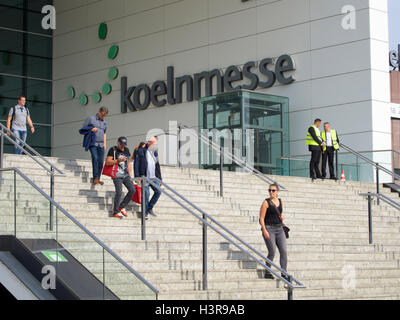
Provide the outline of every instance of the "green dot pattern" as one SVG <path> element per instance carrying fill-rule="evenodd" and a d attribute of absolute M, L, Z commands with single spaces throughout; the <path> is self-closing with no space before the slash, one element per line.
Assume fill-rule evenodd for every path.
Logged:
<path fill-rule="evenodd" d="M 67 94 L 68 98 L 73 99 L 75 96 L 75 89 L 71 86 L 67 88 Z"/>
<path fill-rule="evenodd" d="M 98 33 L 99 39 L 103 40 L 106 39 L 108 30 L 107 25 L 106 23 L 101 23 L 99 27 Z"/>
<path fill-rule="evenodd" d="M 99 103 L 101 101 L 102 97 L 100 93 L 99 92 L 95 92 L 94 94 L 93 92 L 92 98 L 95 103 Z"/>
<path fill-rule="evenodd" d="M 119 73 L 118 68 L 114 67 L 110 69 L 108 75 L 109 80 L 113 80 L 117 78 Z"/>
<path fill-rule="evenodd" d="M 107 95 L 111 93 L 112 89 L 112 86 L 108 83 L 107 83 L 103 85 L 102 89 L 102 93 Z"/>
<path fill-rule="evenodd" d="M 82 93 L 79 97 L 79 101 L 81 105 L 87 105 L 88 103 L 88 96 L 84 93 Z"/>
<path fill-rule="evenodd" d="M 108 58 L 110 59 L 114 59 L 116 58 L 118 54 L 119 48 L 117 45 L 114 45 L 110 47 L 108 54 Z"/>

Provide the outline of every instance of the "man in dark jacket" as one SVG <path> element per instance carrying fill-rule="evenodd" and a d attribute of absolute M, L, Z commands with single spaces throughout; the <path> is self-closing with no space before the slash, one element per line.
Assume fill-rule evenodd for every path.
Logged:
<path fill-rule="evenodd" d="M 322 120 L 320 119 L 316 119 L 313 126 L 309 127 L 307 134 L 307 139 L 306 144 L 308 148 L 311 153 L 311 158 L 309 166 L 310 176 L 311 179 L 314 180 L 317 178 L 322 178 L 321 171 L 320 173 L 319 167 L 320 157 L 321 159 L 322 148 L 326 145 L 321 136 L 319 128 L 321 124 Z"/>
<path fill-rule="evenodd" d="M 152 137 L 148 142 L 145 147 L 138 149 L 135 159 L 134 164 L 135 177 L 140 177 L 145 176 L 151 179 L 157 178 L 162 181 L 160 165 L 158 160 L 157 141 L 157 137 Z M 149 185 L 146 184 L 145 191 L 146 212 L 145 216 L 147 217 L 149 213 L 154 216 L 157 215 L 153 212 L 153 208 L 157 202 L 161 195 L 161 192 L 155 187 L 151 185 L 150 186 L 154 192 L 153 196 L 149 202 L 150 193 L 149 189 Z M 153 180 L 154 184 L 160 187 L 162 185 L 157 181 Z"/>

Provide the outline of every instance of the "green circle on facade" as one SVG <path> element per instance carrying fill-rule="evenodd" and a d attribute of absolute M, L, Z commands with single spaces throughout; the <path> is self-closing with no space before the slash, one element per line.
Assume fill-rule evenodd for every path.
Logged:
<path fill-rule="evenodd" d="M 111 93 L 112 89 L 112 88 L 111 84 L 107 83 L 103 85 L 102 90 L 103 94 L 106 94 L 107 95 Z"/>
<path fill-rule="evenodd" d="M 110 47 L 108 54 L 108 58 L 110 59 L 114 59 L 116 58 L 118 54 L 119 48 L 117 45 L 114 45 Z"/>
<path fill-rule="evenodd" d="M 71 99 L 73 99 L 75 96 L 75 89 L 71 86 L 67 88 L 67 96 Z"/>
<path fill-rule="evenodd" d="M 79 96 L 79 100 L 80 104 L 85 105 L 89 104 L 88 103 L 88 96 L 84 93 L 83 93 Z"/>
<path fill-rule="evenodd" d="M 107 29 L 107 24 L 105 23 L 101 23 L 99 27 L 98 34 L 98 35 L 101 40 L 103 40 L 107 37 L 108 27 Z"/>
<path fill-rule="evenodd" d="M 102 98 L 101 93 L 97 92 L 94 92 L 92 96 L 92 98 L 95 103 L 99 103 L 100 102 Z"/>
<path fill-rule="evenodd" d="M 117 78 L 119 73 L 118 68 L 114 67 L 113 67 L 109 70 L 108 77 L 111 80 L 113 80 Z"/>

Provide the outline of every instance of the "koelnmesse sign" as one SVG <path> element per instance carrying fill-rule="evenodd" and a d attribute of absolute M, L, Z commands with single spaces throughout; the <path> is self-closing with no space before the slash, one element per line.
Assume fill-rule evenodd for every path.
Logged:
<path fill-rule="evenodd" d="M 151 87 L 146 84 L 128 87 L 128 77 L 121 77 L 121 109 L 122 113 L 126 113 L 129 109 L 131 111 L 144 110 L 148 108 L 150 103 L 157 107 L 161 107 L 167 104 L 173 105 L 178 104 L 183 102 L 183 85 L 186 84 L 186 101 L 200 100 L 202 93 L 202 84 L 205 84 L 205 96 L 213 96 L 213 84 L 216 84 L 216 94 L 226 92 L 243 89 L 250 90 L 254 90 L 257 88 L 269 88 L 273 86 L 277 80 L 280 84 L 289 84 L 296 80 L 291 76 L 286 76 L 284 73 L 295 70 L 294 62 L 289 55 L 285 54 L 277 58 L 273 72 L 269 66 L 274 64 L 274 59 L 270 58 L 266 58 L 260 61 L 258 68 L 261 78 L 253 71 L 257 66 L 255 61 L 250 61 L 244 64 L 241 69 L 236 66 L 229 66 L 223 74 L 219 69 L 197 73 L 192 76 L 186 75 L 174 78 L 174 66 L 167 67 L 167 82 L 159 80 L 153 83 Z M 251 83 L 241 85 L 236 83 L 245 79 L 249 80 Z"/>

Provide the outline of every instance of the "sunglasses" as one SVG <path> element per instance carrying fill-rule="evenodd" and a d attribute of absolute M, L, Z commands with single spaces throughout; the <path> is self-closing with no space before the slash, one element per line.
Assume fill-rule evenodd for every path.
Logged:
<path fill-rule="evenodd" d="M 268 190 L 270 193 L 279 191 L 275 189 L 268 189 Z"/>

